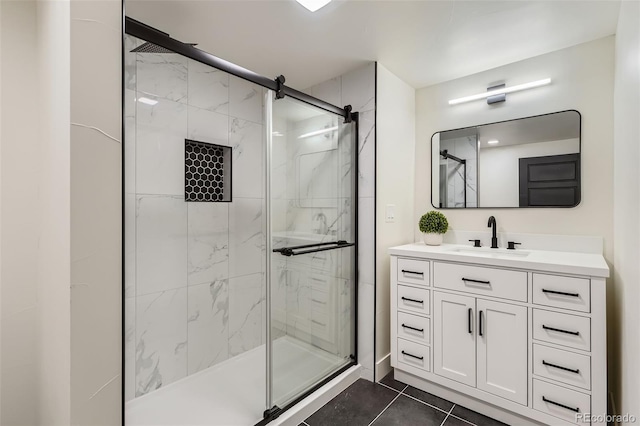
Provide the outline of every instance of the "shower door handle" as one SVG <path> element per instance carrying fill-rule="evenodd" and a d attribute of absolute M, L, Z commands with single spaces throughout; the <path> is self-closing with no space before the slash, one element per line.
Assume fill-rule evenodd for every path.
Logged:
<path fill-rule="evenodd" d="M 355 243 L 349 243 L 344 240 L 340 240 L 332 242 L 320 243 L 303 245 L 273 249 L 273 252 L 279 253 L 285 256 L 293 256 L 331 250 L 348 247 L 355 246 Z"/>

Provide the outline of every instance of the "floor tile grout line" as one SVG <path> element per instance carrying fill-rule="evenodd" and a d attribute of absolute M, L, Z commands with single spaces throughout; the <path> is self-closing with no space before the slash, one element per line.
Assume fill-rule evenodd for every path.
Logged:
<path fill-rule="evenodd" d="M 475 423 L 471 422 L 470 421 L 453 414 L 450 414 L 450 417 L 452 417 L 462 421 L 468 424 L 469 425 L 474 426 L 478 426 Z"/>
<path fill-rule="evenodd" d="M 453 405 L 443 420 L 440 426 L 443 426 L 451 414 L 451 413 L 455 407 L 455 404 L 453 404 Z"/>
<path fill-rule="evenodd" d="M 370 426 L 387 410 L 402 394 L 402 392 L 399 392 L 394 398 L 378 415 L 370 422 L 368 426 Z M 407 384 L 403 390 L 404 391 L 408 386 Z"/>
<path fill-rule="evenodd" d="M 376 383 L 385 387 L 398 393 L 400 393 L 402 392 L 398 390 L 387 385 L 380 382 L 378 382 Z"/>
<path fill-rule="evenodd" d="M 411 395 L 404 393 L 404 391 L 400 392 L 405 396 L 410 398 L 416 401 L 435 409 L 444 413 L 448 413 L 448 411 L 428 403 L 417 398 Z"/>

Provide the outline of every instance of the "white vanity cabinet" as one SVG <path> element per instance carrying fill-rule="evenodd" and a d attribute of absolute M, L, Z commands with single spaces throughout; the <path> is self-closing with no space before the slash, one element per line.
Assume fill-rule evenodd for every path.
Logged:
<path fill-rule="evenodd" d="M 605 304 L 605 286 L 608 269 L 602 256 L 592 254 L 520 252 L 527 255 L 509 257 L 510 253 L 489 257 L 459 254 L 453 245 L 430 247 L 419 244 L 391 248 L 391 364 L 395 369 L 396 379 L 480 412 L 509 424 L 541 424 L 558 425 L 581 424 L 605 424 L 586 420 L 588 415 L 605 415 L 607 410 Z"/>

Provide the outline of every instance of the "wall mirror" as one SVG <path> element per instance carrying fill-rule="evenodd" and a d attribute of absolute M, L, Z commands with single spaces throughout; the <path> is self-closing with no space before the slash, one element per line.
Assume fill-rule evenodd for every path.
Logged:
<path fill-rule="evenodd" d="M 436 208 L 481 208 L 574 207 L 579 204 L 581 195 L 580 171 L 581 117 L 579 111 L 570 110 L 554 113 L 434 133 L 431 140 L 432 184 L 431 195 L 432 205 Z"/>

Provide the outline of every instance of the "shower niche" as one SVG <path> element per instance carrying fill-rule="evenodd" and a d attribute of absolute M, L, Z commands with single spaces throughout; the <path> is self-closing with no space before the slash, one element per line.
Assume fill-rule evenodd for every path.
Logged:
<path fill-rule="evenodd" d="M 185 202 L 231 202 L 231 147 L 186 139 L 185 144 Z"/>

